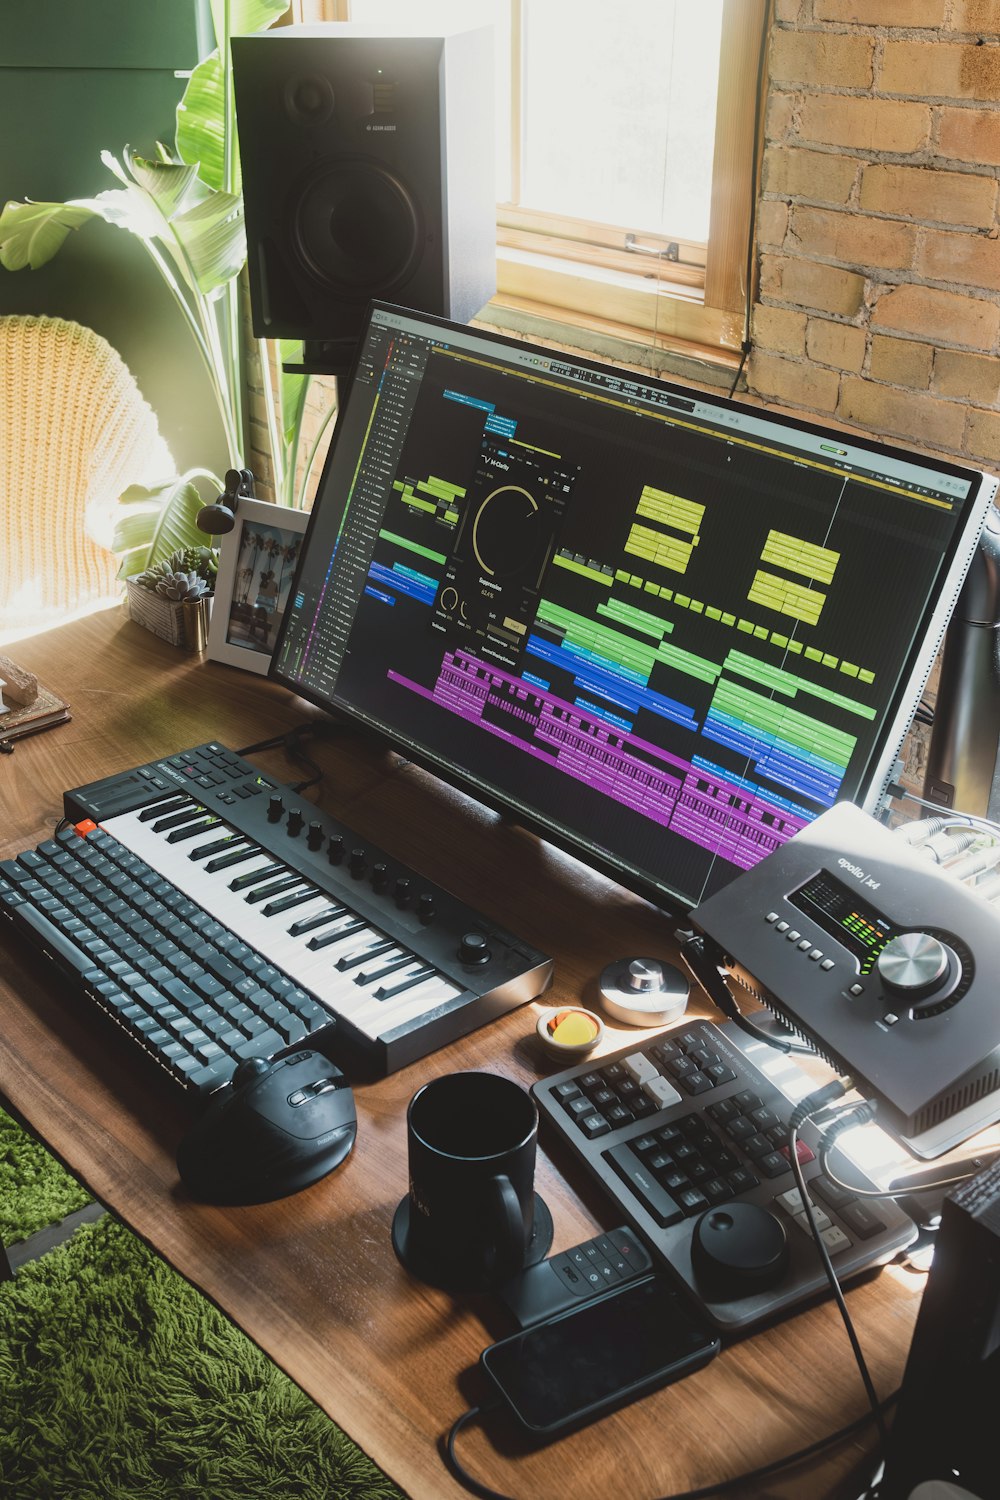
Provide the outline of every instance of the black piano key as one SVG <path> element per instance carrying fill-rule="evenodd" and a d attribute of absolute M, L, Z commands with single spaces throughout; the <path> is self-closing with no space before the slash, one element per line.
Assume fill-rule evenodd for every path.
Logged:
<path fill-rule="evenodd" d="M 259 885 L 248 892 L 244 899 L 249 903 L 253 904 L 283 893 L 301 885 L 303 879 L 300 875 L 289 872 L 286 876 L 263 885 Z"/>
<path fill-rule="evenodd" d="M 268 917 L 279 914 L 317 897 L 321 894 L 316 888 L 307 887 L 300 890 L 291 892 L 284 896 L 269 902 L 262 908 L 263 914 Z"/>
<path fill-rule="evenodd" d="M 217 817 L 209 817 L 188 826 L 175 828 L 165 836 L 169 844 L 176 844 L 198 836 L 204 832 L 208 832 L 220 825 L 221 820 Z"/>
<path fill-rule="evenodd" d="M 355 977 L 355 982 L 361 985 L 366 985 L 388 976 L 415 961 L 415 955 L 411 952 L 403 952 L 393 959 L 373 963 L 361 971 Z"/>
<path fill-rule="evenodd" d="M 341 904 L 333 904 L 323 909 L 319 912 L 299 919 L 291 924 L 288 929 L 289 935 L 298 936 L 326 924 L 335 919 L 347 914 L 348 908 Z"/>
<path fill-rule="evenodd" d="M 286 867 L 280 864 L 274 863 L 236 877 L 228 883 L 231 890 L 238 891 L 246 889 L 253 885 L 280 875 L 289 873 Z"/>
<path fill-rule="evenodd" d="M 318 950 L 366 928 L 366 922 L 358 917 L 332 930 L 309 939 L 306 946 L 311 950 Z"/>
<path fill-rule="evenodd" d="M 193 861 L 225 852 L 232 849 L 238 845 L 244 846 L 248 841 L 245 835 L 234 832 L 229 832 L 224 837 L 215 839 L 208 843 L 197 846 L 189 851 L 188 857 Z"/>
<path fill-rule="evenodd" d="M 363 947 L 349 955 L 345 955 L 336 961 L 335 967 L 340 971 L 347 971 L 391 951 L 396 946 L 389 938 Z"/>
<path fill-rule="evenodd" d="M 138 821 L 147 822 L 193 805 L 190 798 L 185 795 L 175 795 L 158 801 L 153 805 L 146 808 L 138 814 Z"/>
<path fill-rule="evenodd" d="M 253 856 L 260 855 L 264 852 L 259 846 L 252 843 L 245 843 L 238 848 L 229 853 L 216 856 L 209 860 L 204 867 L 206 872 L 213 873 L 240 863 Z"/>
<path fill-rule="evenodd" d="M 164 817 L 152 823 L 152 831 L 158 833 L 166 831 L 190 822 L 192 818 L 200 817 L 206 814 L 207 810 L 203 805 L 189 801 L 184 809 L 168 817 Z"/>
<path fill-rule="evenodd" d="M 436 972 L 432 966 L 427 966 L 422 968 L 415 973 L 397 981 L 393 984 L 379 986 L 374 992 L 376 998 L 382 1000 L 392 998 L 419 984 L 432 977 Z"/>

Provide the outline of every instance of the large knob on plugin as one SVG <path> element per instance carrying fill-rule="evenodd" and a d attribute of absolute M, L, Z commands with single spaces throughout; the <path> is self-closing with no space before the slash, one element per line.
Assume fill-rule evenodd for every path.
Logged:
<path fill-rule="evenodd" d="M 877 959 L 877 972 L 887 992 L 904 998 L 912 1003 L 952 986 L 962 968 L 954 951 L 938 938 L 925 932 L 914 931 L 900 934 L 885 945 Z"/>

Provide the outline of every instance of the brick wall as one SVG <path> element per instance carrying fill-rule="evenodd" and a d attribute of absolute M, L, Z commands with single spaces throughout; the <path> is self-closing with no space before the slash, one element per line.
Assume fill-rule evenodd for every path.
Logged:
<path fill-rule="evenodd" d="M 1000 166 L 1000 0 L 775 0 L 759 220 L 760 281 L 747 374 L 748 392 L 768 402 L 806 410 L 904 442 L 914 442 L 1000 472 L 1000 244 L 997 215 Z"/>

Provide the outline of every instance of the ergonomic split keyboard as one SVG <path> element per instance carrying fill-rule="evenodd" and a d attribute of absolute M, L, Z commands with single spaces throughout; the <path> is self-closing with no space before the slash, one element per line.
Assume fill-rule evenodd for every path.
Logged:
<path fill-rule="evenodd" d="M 76 991 L 110 1017 L 187 1092 L 204 1096 L 226 1083 L 241 1060 L 273 1057 L 306 1038 L 378 1075 L 393 1071 L 541 993 L 551 978 L 552 961 L 301 799 L 215 741 L 64 794 L 70 827 L 0 867 L 0 930 L 12 930 L 54 962 Z"/>
<path fill-rule="evenodd" d="M 829 1290 L 787 1156 L 788 1121 L 793 1105 L 815 1086 L 794 1059 L 746 1036 L 731 1024 L 687 1019 L 659 1037 L 569 1069 L 532 1087 L 541 1114 L 664 1264 L 687 1285 L 718 1329 L 737 1331 L 765 1322 Z M 817 1130 L 807 1122 L 799 1132 L 799 1157 L 814 1211 L 833 1266 L 841 1280 L 888 1261 L 916 1237 L 915 1225 L 891 1200 L 862 1198 L 819 1172 Z M 697 1225 L 704 1213 L 741 1202 L 771 1213 L 786 1233 L 788 1264 L 773 1285 L 736 1277 L 721 1291 L 691 1253 Z M 854 1158 L 837 1145 L 829 1158 L 835 1175 L 862 1188 L 875 1186 Z"/>

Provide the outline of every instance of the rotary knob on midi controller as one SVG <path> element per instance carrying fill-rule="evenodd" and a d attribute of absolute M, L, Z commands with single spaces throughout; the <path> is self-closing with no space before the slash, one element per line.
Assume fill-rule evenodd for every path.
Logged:
<path fill-rule="evenodd" d="M 267 813 L 268 822 L 275 823 L 280 820 L 284 807 L 282 798 L 276 794 L 272 794 L 269 799 Z"/>
<path fill-rule="evenodd" d="M 322 824 L 318 821 L 314 821 L 309 824 L 307 835 L 307 841 L 308 847 L 312 850 L 317 850 L 322 846 L 324 835 Z"/>
<path fill-rule="evenodd" d="M 303 826 L 303 817 L 300 809 L 293 809 L 289 811 L 287 821 L 287 832 L 290 836 L 297 837 Z"/>
<path fill-rule="evenodd" d="M 366 867 L 366 851 L 360 847 L 356 847 L 350 851 L 349 862 L 349 868 L 352 875 L 358 878 L 363 874 Z"/>
<path fill-rule="evenodd" d="M 434 919 L 436 912 L 436 907 L 433 894 L 429 892 L 425 892 L 418 897 L 417 908 L 418 915 L 421 921 L 427 923 Z"/>
<path fill-rule="evenodd" d="M 408 903 L 410 898 L 412 883 L 409 878 L 400 876 L 395 882 L 394 889 L 394 896 L 397 903 L 400 907 L 405 907 Z"/>
<path fill-rule="evenodd" d="M 475 931 L 471 931 L 464 934 L 461 940 L 458 954 L 460 962 L 467 964 L 483 964 L 489 961 L 491 954 L 484 935 Z"/>
<path fill-rule="evenodd" d="M 342 834 L 331 834 L 328 841 L 327 850 L 328 861 L 333 865 L 340 864 L 344 856 L 344 838 Z"/>
<path fill-rule="evenodd" d="M 953 986 L 961 971 L 961 965 L 954 951 L 934 935 L 923 932 L 905 932 L 890 940 L 880 952 L 877 962 L 878 974 L 888 992 L 914 1002 Z"/>
<path fill-rule="evenodd" d="M 385 888 L 388 878 L 388 867 L 385 862 L 380 861 L 373 865 L 371 875 L 371 881 L 374 890 L 381 892 Z"/>

